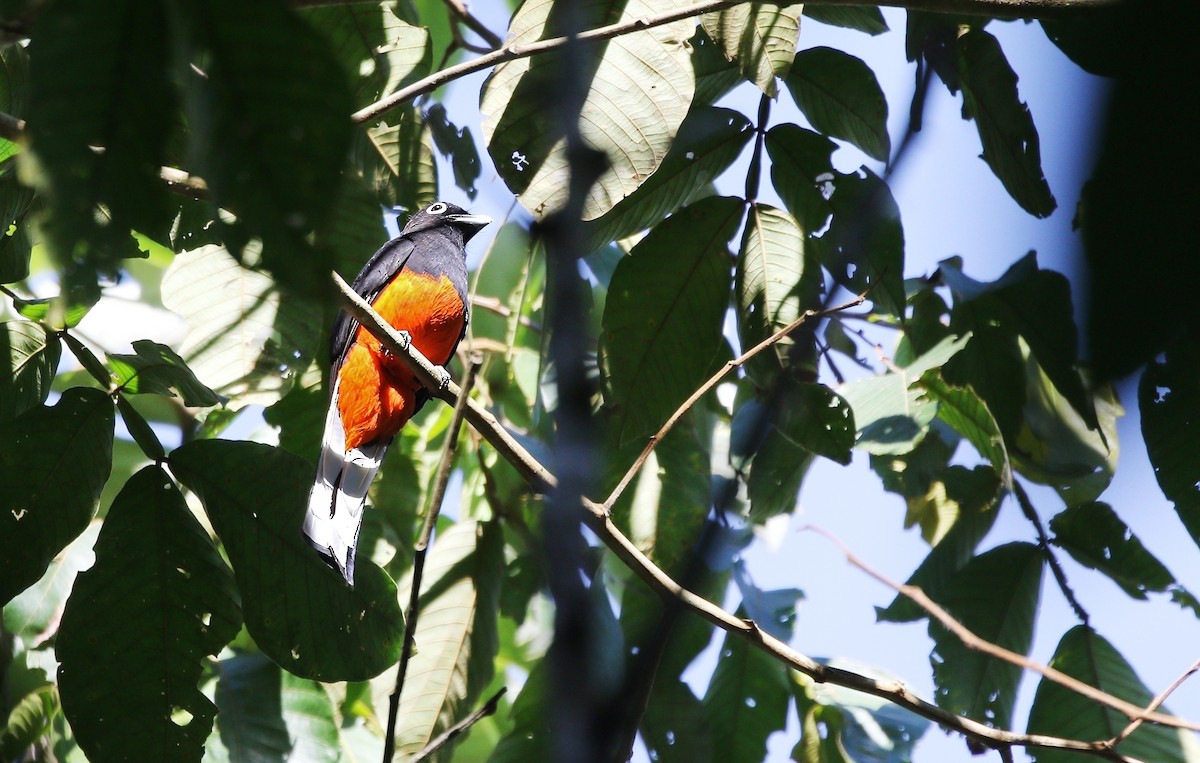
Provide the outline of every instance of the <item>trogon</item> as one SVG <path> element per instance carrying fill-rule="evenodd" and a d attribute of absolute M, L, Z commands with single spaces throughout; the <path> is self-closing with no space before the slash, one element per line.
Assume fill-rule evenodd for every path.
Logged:
<path fill-rule="evenodd" d="M 302 531 L 313 547 L 353 585 L 356 549 L 366 494 L 386 451 L 396 434 L 431 396 L 399 359 L 381 347 L 379 341 L 343 311 L 334 324 L 331 339 L 330 399 L 316 474 Z M 465 245 L 491 219 L 439 201 L 415 213 L 398 236 L 381 247 L 369 260 L 353 282 L 353 288 L 393 327 L 410 335 L 413 346 L 439 367 L 449 362 L 466 331 L 469 318 Z"/>

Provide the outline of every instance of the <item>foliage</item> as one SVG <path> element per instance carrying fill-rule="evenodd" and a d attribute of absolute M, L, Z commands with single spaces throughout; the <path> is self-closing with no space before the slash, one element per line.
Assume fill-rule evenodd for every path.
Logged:
<path fill-rule="evenodd" d="M 393 740 L 401 754 L 417 754 L 507 683 L 498 711 L 432 754 L 436 760 L 538 760 L 564 750 L 556 720 L 588 707 L 607 745 L 637 742 L 655 761 L 761 760 L 782 731 L 795 761 L 909 761 L 927 725 L 899 690 L 873 697 L 846 689 L 855 680 L 895 681 L 850 655 L 798 672 L 762 645 L 794 638 L 806 570 L 781 589 L 759 588 L 742 557 L 758 532 L 799 511 L 798 496 L 814 462 L 868 462 L 929 549 L 908 580 L 979 637 L 1024 656 L 1031 648 L 1044 586 L 1057 585 L 1084 619 L 1061 635 L 1053 668 L 1143 707 L 1152 697 L 1133 666 L 1085 617 L 1061 571 L 1067 556 L 1137 601 L 1164 594 L 1200 617 L 1198 600 L 1130 529 L 1131 508 L 1104 494 L 1118 467 L 1116 373 L 1140 372 L 1141 433 L 1158 482 L 1192 539 L 1200 543 L 1199 364 L 1190 312 L 1154 304 L 1161 325 L 1129 331 L 1127 279 L 1180 296 L 1196 263 L 1175 240 L 1189 214 L 1170 174 L 1145 182 L 1128 146 L 1158 142 L 1155 119 L 1179 129 L 1152 74 L 1171 65 L 1187 11 L 1154 23 L 1168 35 L 1140 57 L 1102 37 L 1142 17 L 1046 21 L 1048 36 L 1083 67 L 1120 78 L 1098 169 L 1078 216 L 1095 277 L 1086 344 L 1079 337 L 1071 280 L 1028 254 L 991 282 L 969 251 L 924 274 L 906 269 L 903 213 L 888 184 L 911 136 L 888 130 L 889 104 L 869 64 L 839 49 L 805 44 L 810 22 L 878 36 L 889 29 L 879 8 L 746 2 L 645 26 L 685 2 L 526 0 L 516 9 L 474 111 L 431 89 L 367 120 L 351 114 L 493 45 L 455 2 L 343 2 L 0 2 L 0 142 L 0 603 L 0 757 L 6 760 L 378 760 L 403 640 L 416 538 L 451 424 L 451 409 L 435 400 L 399 435 L 370 494 L 353 590 L 315 556 L 298 532 L 326 406 L 324 338 L 337 308 L 327 272 L 350 276 L 384 239 L 380 206 L 408 213 L 440 196 L 476 198 L 494 173 L 520 205 L 472 255 L 473 322 L 466 346 L 485 355 L 472 397 L 551 471 L 576 371 L 585 372 L 594 452 L 588 495 L 613 490 L 653 434 L 718 371 L 733 371 L 695 400 L 604 510 L 646 557 L 608 554 L 592 535 L 581 567 L 590 629 L 557 629 L 546 578 L 555 529 L 507 450 L 465 433 L 420 590 L 421 609 Z M 1037 125 L 989 19 L 909 12 L 904 31 L 909 61 L 957 95 L 998 185 L 1028 214 L 1045 218 L 1059 205 L 1043 172 Z M 933 696 L 949 730 L 960 715 L 989 728 L 1083 741 L 1112 739 L 1128 718 L 1040 677 L 1027 721 L 1018 717 L 1019 666 L 970 648 L 912 600 L 901 596 L 876 614 L 891 623 L 929 619 Z M 724 631 L 644 587 L 650 564 L 754 626 Z M 1200 761 L 1193 737 L 1148 723 L 1116 748 L 1144 760 Z M 606 39 L 514 58 L 530 43 L 616 23 L 628 27 Z M 568 201 L 581 209 L 570 262 L 546 261 Z M 563 276 L 575 281 L 584 325 L 565 327 L 549 309 Z M 603 158 L 587 188 L 572 190 L 574 136 Z M 984 544 L 1001 511 L 1029 521 L 1022 541 Z M 110 341 L 102 314 L 133 287 L 137 306 Z M 580 336 L 583 368 L 568 368 L 552 337 Z M 580 83 L 581 113 L 564 122 L 559 82 Z M 585 643 L 586 664 L 563 665 L 556 649 L 573 637 Z M 1144 217 L 1156 261 L 1134 268 Z M 1059 497 L 1032 505 L 1024 484 L 1047 484 Z M 882 507 L 867 507 L 880 533 L 900 533 Z M 1133 187 L 1144 215 L 1127 212 L 1117 194 Z M 1085 759 L 1043 746 L 1036 760 Z M 861 293 L 857 310 L 825 309 Z"/>

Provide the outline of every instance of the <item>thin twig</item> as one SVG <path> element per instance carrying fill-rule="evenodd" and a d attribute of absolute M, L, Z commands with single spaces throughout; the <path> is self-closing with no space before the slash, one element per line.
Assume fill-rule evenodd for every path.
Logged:
<path fill-rule="evenodd" d="M 1088 742 L 1044 735 L 1022 734 L 994 728 L 945 710 L 913 693 L 900 681 L 878 680 L 850 671 L 821 664 L 759 628 L 753 621 L 739 618 L 723 608 L 685 588 L 654 564 L 616 527 L 604 505 L 585 499 L 589 527 L 627 567 L 660 595 L 678 600 L 684 607 L 719 628 L 744 639 L 779 662 L 822 683 L 829 683 L 877 696 L 930 720 L 948 731 L 961 733 L 991 747 L 1009 746 L 1080 751 L 1113 761 L 1132 763 L 1132 759 L 1104 747 L 1105 742 Z M 520 472 L 535 492 L 546 494 L 557 482 L 552 474 L 499 425 L 494 416 L 469 399 L 464 416 L 489 443 Z M 392 328 L 380 318 L 335 273 L 335 280 L 348 311 L 392 353 L 401 359 L 423 384 L 434 384 L 434 366 L 404 343 Z M 1200 725 L 1167 715 L 1144 712 L 1139 708 L 1135 715 L 1165 726 L 1200 730 Z M 448 402 L 456 402 L 459 388 L 453 383 L 434 395 Z"/>
<path fill-rule="evenodd" d="M 501 317 L 508 318 L 513 316 L 515 311 L 505 305 L 498 297 L 474 294 L 470 296 L 471 306 L 481 308 L 492 312 Z M 517 315 L 518 324 L 537 332 L 541 332 L 542 328 L 541 324 L 523 315 Z"/>
<path fill-rule="evenodd" d="M 1183 673 L 1153 700 L 1145 709 L 1147 713 L 1156 711 L 1175 690 L 1185 681 L 1200 670 L 1200 660 L 1197 660 Z M 1122 741 L 1127 738 L 1139 728 L 1145 721 L 1144 716 L 1133 720 L 1118 734 L 1106 743 L 1110 748 L 1114 748 Z"/>
<path fill-rule="evenodd" d="M 809 525 L 800 530 L 818 533 L 839 547 L 849 563 L 892 590 L 909 598 L 954 634 L 969 648 L 1038 674 L 1097 703 L 1116 710 L 1131 719 L 1140 719 L 1200 732 L 1200 724 L 1158 714 L 1096 688 L 1051 667 L 1040 664 L 1022 655 L 983 639 L 964 626 L 918 587 L 895 582 L 857 557 L 842 541 L 825 529 Z"/>
<path fill-rule="evenodd" d="M 731 371 L 741 366 L 758 354 L 790 334 L 810 319 L 823 317 L 862 304 L 869 293 L 870 288 L 850 301 L 840 305 L 818 311 L 812 310 L 806 311 L 796 319 L 738 357 L 728 362 L 682 403 L 655 434 L 650 437 L 646 445 L 606 500 L 603 505 L 607 509 L 611 509 L 657 445 L 690 408 Z"/>
<path fill-rule="evenodd" d="M 495 713 L 497 709 L 499 701 L 507 691 L 507 687 L 501 687 L 485 704 L 469 716 L 453 725 L 432 741 L 423 749 L 409 759 L 405 763 L 419 763 L 426 760 L 438 750 L 456 737 L 463 733 L 480 720 Z"/>
<path fill-rule="evenodd" d="M 419 598 L 425 562 L 428 548 L 452 470 L 466 401 L 470 399 L 469 393 L 483 358 L 477 354 L 472 357 L 465 371 L 462 390 L 454 409 L 450 426 L 447 431 L 438 469 L 419 537 L 414 547 L 414 561 L 411 582 L 410 598 L 406 615 L 405 630 L 395 687 L 389 698 L 389 710 L 384 744 L 383 763 L 391 763 L 394 756 L 395 732 L 401 695 L 405 681 L 409 662 L 413 652 L 415 633 L 420 611 Z"/>
<path fill-rule="evenodd" d="M 444 4 L 469 28 L 487 43 L 493 50 L 502 46 L 503 40 L 469 12 L 463 3 L 458 0 L 443 0 Z"/>
<path fill-rule="evenodd" d="M 1034 527 L 1038 537 L 1039 544 L 1043 549 L 1048 560 L 1053 575 L 1062 593 L 1083 625 L 1090 626 L 1090 619 L 1088 614 L 1076 597 L 1069 585 L 1064 571 L 1052 550 L 1049 538 L 1037 513 L 1021 483 L 1014 479 L 1013 484 L 1014 494 L 1023 513 Z"/>

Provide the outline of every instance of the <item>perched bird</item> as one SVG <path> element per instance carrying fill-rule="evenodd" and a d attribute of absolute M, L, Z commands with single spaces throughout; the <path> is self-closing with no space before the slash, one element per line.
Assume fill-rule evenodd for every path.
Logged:
<path fill-rule="evenodd" d="M 334 324 L 331 340 L 330 400 L 316 473 L 303 528 L 309 543 L 353 585 L 356 549 L 366 493 L 394 436 L 431 395 L 397 357 L 382 348 L 379 341 L 343 311 Z M 466 331 L 469 317 L 465 244 L 492 220 L 441 201 L 416 212 L 399 235 L 380 248 L 369 260 L 353 282 L 353 288 L 393 327 L 410 335 L 412 345 L 434 364 L 443 365 L 449 361 Z"/>

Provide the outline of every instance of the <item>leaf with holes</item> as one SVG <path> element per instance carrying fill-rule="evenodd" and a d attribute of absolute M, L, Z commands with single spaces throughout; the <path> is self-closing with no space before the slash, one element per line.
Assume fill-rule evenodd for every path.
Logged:
<path fill-rule="evenodd" d="M 1200 450 L 1194 446 L 1200 436 L 1200 353 L 1190 337 L 1175 343 L 1159 358 L 1149 362 L 1139 384 L 1138 397 L 1142 432 L 1157 481 L 1164 495 L 1174 503 L 1175 511 L 1194 541 L 1200 545 L 1200 490 L 1195 486 L 1200 472 Z"/>
<path fill-rule="evenodd" d="M 833 209 L 822 191 L 833 178 L 832 154 L 838 147 L 828 138 L 790 123 L 773 126 L 766 134 L 765 145 L 771 161 L 771 181 L 789 211 L 805 231 L 818 231 L 824 227 Z"/>

